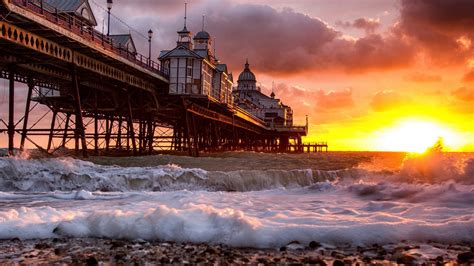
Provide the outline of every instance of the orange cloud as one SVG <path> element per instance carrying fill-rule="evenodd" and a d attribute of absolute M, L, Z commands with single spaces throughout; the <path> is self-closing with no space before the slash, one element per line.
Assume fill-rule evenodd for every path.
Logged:
<path fill-rule="evenodd" d="M 400 105 L 406 104 L 411 102 L 411 99 L 406 96 L 400 94 L 400 93 L 390 90 L 384 90 L 376 93 L 372 99 L 371 104 L 370 104 L 373 110 L 377 112 L 382 112 L 391 109 L 395 108 L 400 107 Z"/>
<path fill-rule="evenodd" d="M 473 101 L 474 101 L 474 89 L 472 88 L 461 87 L 453 91 L 452 90 L 452 95 L 454 95 L 457 99 L 468 102 Z"/>
<path fill-rule="evenodd" d="M 464 75 L 462 80 L 465 82 L 474 82 L 474 70 L 472 70 L 468 72 Z"/>
<path fill-rule="evenodd" d="M 408 76 L 406 79 L 413 82 L 421 83 L 438 82 L 442 80 L 442 78 L 440 75 L 424 73 L 420 72 L 415 72 Z"/>

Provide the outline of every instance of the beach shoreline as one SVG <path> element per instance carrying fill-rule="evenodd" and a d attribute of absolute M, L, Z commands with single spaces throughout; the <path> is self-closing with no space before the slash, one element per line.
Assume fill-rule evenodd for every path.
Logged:
<path fill-rule="evenodd" d="M 446 244 L 432 242 L 428 243 L 414 243 L 402 242 L 394 244 L 363 246 L 334 246 L 322 244 L 314 241 L 306 246 L 294 241 L 283 247 L 272 249 L 238 248 L 221 245 L 167 242 L 138 240 L 121 240 L 90 238 L 56 238 L 40 240 L 23 240 L 17 239 L 0 241 L 0 265 L 18 265 L 71 264 L 94 265 L 153 264 L 194 264 L 198 263 L 223 264 L 291 264 L 335 265 L 394 264 L 420 264 L 424 263 L 429 265 L 460 264 L 467 264 L 474 263 L 474 243 Z"/>

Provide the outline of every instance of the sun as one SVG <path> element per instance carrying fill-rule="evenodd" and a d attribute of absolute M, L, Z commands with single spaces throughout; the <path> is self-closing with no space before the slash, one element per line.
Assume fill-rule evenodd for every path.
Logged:
<path fill-rule="evenodd" d="M 449 147 L 456 146 L 458 139 L 455 132 L 440 124 L 434 122 L 411 120 L 401 121 L 393 127 L 379 131 L 377 139 L 375 140 L 377 149 L 385 151 L 398 151 L 415 152 L 420 153 L 425 151 L 435 143 L 440 138 L 442 138 L 445 144 Z"/>

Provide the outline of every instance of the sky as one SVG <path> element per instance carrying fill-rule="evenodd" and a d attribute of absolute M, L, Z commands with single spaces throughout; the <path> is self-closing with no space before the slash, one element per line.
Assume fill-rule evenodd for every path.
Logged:
<path fill-rule="evenodd" d="M 188 27 L 194 34 L 202 29 L 202 17 L 205 16 L 204 28 L 215 40 L 217 58 L 228 65 L 236 78 L 240 73 L 247 58 L 263 92 L 270 94 L 274 81 L 276 97 L 293 108 L 296 124 L 304 124 L 307 115 L 310 124 L 307 142 L 328 141 L 331 150 L 401 150 L 420 151 L 442 137 L 447 149 L 455 151 L 474 151 L 474 0 L 226 0 L 188 0 Z M 111 34 L 131 32 L 139 49 L 143 54 L 147 53 L 146 31 L 151 28 L 154 32 L 152 53 L 156 59 L 160 50 L 175 48 L 177 37 L 176 31 L 183 27 L 184 0 L 114 0 Z M 105 0 L 90 0 L 100 27 L 106 23 Z"/>

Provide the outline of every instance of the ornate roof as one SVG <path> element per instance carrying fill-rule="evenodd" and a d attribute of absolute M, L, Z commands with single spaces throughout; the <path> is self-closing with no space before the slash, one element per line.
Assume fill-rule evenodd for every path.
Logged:
<path fill-rule="evenodd" d="M 245 81 L 249 81 L 256 82 L 256 77 L 254 73 L 250 70 L 248 61 L 247 59 L 243 72 L 239 75 L 238 82 Z"/>
<path fill-rule="evenodd" d="M 199 32 L 195 35 L 194 39 L 206 39 L 206 40 L 210 39 L 210 34 L 207 32 L 205 31 L 201 31 Z"/>

